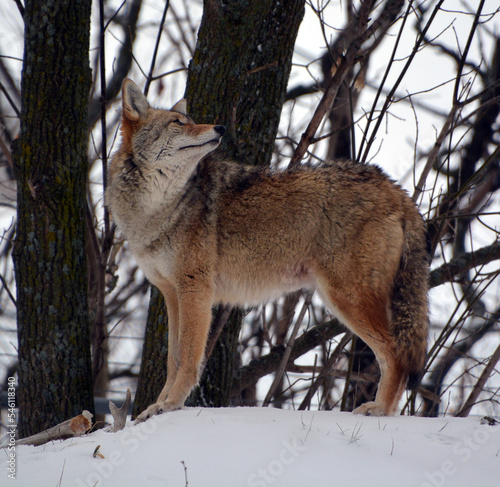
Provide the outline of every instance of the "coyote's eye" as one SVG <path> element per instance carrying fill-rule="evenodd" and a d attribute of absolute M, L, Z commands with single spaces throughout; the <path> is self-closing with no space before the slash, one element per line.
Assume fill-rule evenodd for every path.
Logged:
<path fill-rule="evenodd" d="M 179 119 L 175 119 L 177 120 L 174 120 L 174 124 L 175 123 L 180 126 L 184 126 L 186 124 L 182 123 Z"/>

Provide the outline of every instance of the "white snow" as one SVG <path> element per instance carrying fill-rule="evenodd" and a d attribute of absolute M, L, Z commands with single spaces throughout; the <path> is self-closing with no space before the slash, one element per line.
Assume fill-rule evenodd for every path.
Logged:
<path fill-rule="evenodd" d="M 188 408 L 155 417 L 139 425 L 128 424 L 122 432 L 112 433 L 100 430 L 80 438 L 55 441 L 39 447 L 16 446 L 16 482 L 7 477 L 7 450 L 1 452 L 0 486 L 17 485 L 24 487 L 102 487 L 171 487 L 197 486 L 210 487 L 265 487 L 381 486 L 390 487 L 498 486 L 500 470 L 500 426 L 483 425 L 479 418 L 366 417 L 335 411 L 295 411 L 266 408 Z M 98 444 L 103 458 L 92 456 Z"/>

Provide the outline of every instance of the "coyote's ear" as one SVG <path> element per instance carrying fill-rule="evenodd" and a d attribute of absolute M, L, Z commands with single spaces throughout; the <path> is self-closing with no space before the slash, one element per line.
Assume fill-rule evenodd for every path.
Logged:
<path fill-rule="evenodd" d="M 172 107 L 171 111 L 173 111 L 181 114 L 187 116 L 187 103 L 186 99 L 183 98 Z"/>
<path fill-rule="evenodd" d="M 135 122 L 146 116 L 149 103 L 144 95 L 133 81 L 129 79 L 125 79 L 122 88 L 122 95 L 123 117 L 131 121 Z"/>

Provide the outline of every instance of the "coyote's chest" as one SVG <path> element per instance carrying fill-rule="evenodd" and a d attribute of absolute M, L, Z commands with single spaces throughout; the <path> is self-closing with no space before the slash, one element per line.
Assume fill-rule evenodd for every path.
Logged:
<path fill-rule="evenodd" d="M 152 215 L 142 212 L 134 212 L 122 207 L 115 211 L 113 216 L 118 228 L 124 237 L 138 265 L 150 282 L 156 285 L 160 276 L 166 277 L 172 273 L 176 257 L 172 245 L 172 238 L 174 234 L 168 223 L 168 219 L 164 214 L 158 213 Z"/>

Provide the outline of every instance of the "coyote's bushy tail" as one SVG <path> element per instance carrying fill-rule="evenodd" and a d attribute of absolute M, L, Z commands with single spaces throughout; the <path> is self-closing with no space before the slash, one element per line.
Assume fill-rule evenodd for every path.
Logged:
<path fill-rule="evenodd" d="M 428 296 L 429 270 L 429 252 L 425 228 L 421 217 L 413 203 L 408 201 L 404 224 L 404 245 L 400 265 L 396 275 L 395 284 L 392 297 L 392 334 L 396 343 L 396 352 L 402 368 L 408 375 L 407 389 L 413 389 L 417 387 L 423 374 L 426 354 L 428 329 Z"/>

